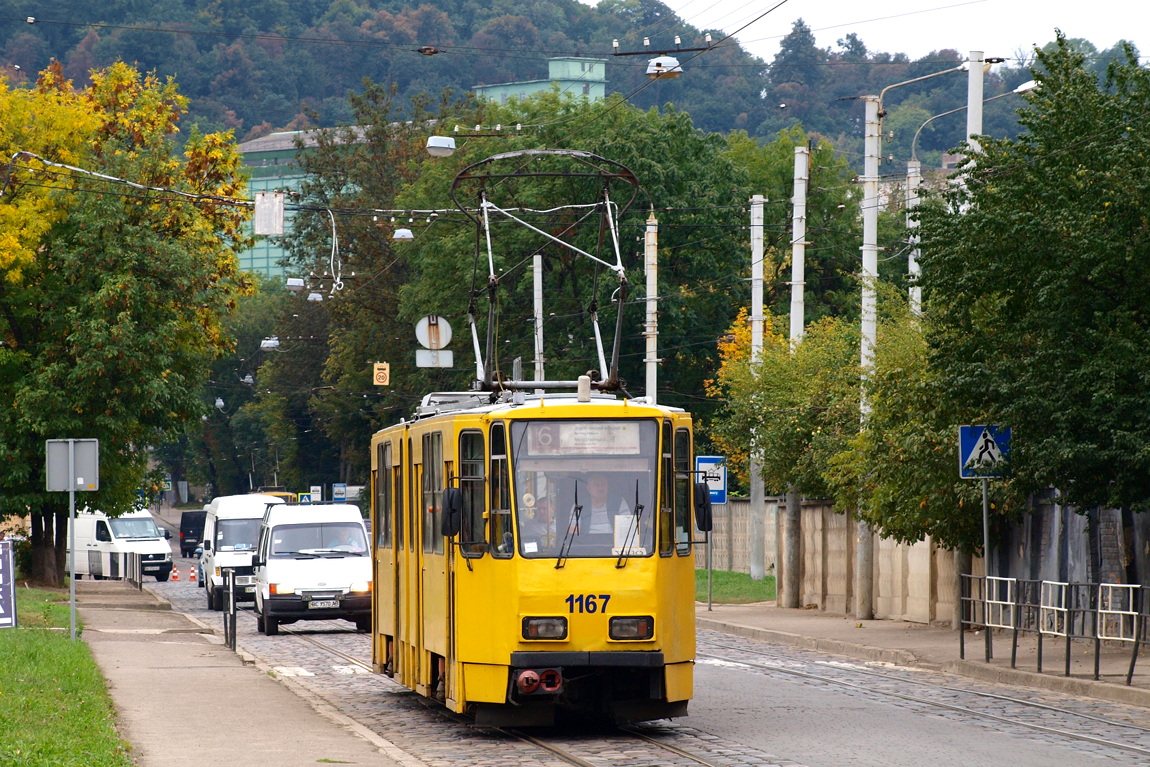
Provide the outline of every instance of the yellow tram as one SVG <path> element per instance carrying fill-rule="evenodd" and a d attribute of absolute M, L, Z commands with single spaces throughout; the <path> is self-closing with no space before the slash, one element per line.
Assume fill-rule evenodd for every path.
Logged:
<path fill-rule="evenodd" d="M 695 531 L 710 529 L 710 507 L 706 484 L 694 482 L 691 416 L 684 411 L 581 388 L 578 392 L 492 396 L 475 392 L 428 394 L 413 420 L 378 431 L 372 438 L 374 597 L 373 661 L 375 668 L 424 696 L 440 698 L 451 711 L 471 714 L 483 724 L 549 724 L 559 712 L 605 716 L 619 723 L 685 715 L 692 692 L 695 645 Z"/>

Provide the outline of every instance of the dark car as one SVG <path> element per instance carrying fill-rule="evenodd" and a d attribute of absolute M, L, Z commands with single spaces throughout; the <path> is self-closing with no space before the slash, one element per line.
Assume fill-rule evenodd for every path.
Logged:
<path fill-rule="evenodd" d="M 190 557 L 198 546 L 202 543 L 206 511 L 201 510 L 182 511 L 180 527 L 180 544 L 181 556 Z"/>

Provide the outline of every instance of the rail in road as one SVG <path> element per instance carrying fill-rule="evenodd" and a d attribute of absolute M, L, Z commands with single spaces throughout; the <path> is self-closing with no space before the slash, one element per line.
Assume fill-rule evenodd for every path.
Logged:
<path fill-rule="evenodd" d="M 236 621 L 238 646 L 263 668 L 298 685 L 396 747 L 409 767 L 445 765 L 506 767 L 509 762 L 524 767 L 564 764 L 597 767 L 660 765 L 691 767 L 801 766 L 796 762 L 706 731 L 707 722 L 699 717 L 626 727 L 574 726 L 525 730 L 480 727 L 370 670 L 370 635 L 357 633 L 351 623 L 342 621 L 304 622 L 283 627 L 281 636 L 268 637 L 256 631 L 254 614 L 243 608 Z M 831 656 L 703 630 L 699 635 L 698 664 L 731 667 L 751 680 L 784 676 L 801 684 L 832 687 L 871 703 L 878 699 L 923 713 L 1066 747 L 1071 752 L 1102 758 L 1115 765 L 1142 765 L 1150 762 L 1150 732 L 1143 709 L 1092 700 L 1081 700 L 1051 692 L 993 685 L 933 672 L 844 661 Z M 207 624 L 223 628 L 220 613 L 207 611 L 202 589 L 183 581 L 147 585 L 178 609 Z M 765 725 L 774 715 L 767 707 L 762 711 Z"/>

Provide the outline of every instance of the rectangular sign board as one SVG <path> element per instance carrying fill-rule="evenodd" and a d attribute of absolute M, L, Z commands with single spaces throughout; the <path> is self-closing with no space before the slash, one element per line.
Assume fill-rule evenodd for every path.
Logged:
<path fill-rule="evenodd" d="M 696 469 L 698 481 L 704 481 L 708 485 L 712 504 L 727 504 L 727 476 L 724 456 L 696 456 Z"/>
<path fill-rule="evenodd" d="M 13 541 L 0 539 L 0 628 L 8 628 L 17 626 L 15 591 L 15 569 L 14 564 Z"/>
<path fill-rule="evenodd" d="M 332 499 L 338 501 L 345 501 L 347 497 L 347 483 L 333 483 L 332 488 Z"/>
<path fill-rule="evenodd" d="M 971 479 L 997 478 L 1004 476 L 1008 465 L 1011 437 L 1011 427 L 992 425 L 959 425 L 959 458 L 960 478 Z"/>
<path fill-rule="evenodd" d="M 99 489 L 99 480 L 98 439 L 48 439 L 46 443 L 46 490 L 50 492 L 87 491 L 95 491 Z M 69 477 L 69 449 L 74 449 L 73 468 L 72 477 Z"/>

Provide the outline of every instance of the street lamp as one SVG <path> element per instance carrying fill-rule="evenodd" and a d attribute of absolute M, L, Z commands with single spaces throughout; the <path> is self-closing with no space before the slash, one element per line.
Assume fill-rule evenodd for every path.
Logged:
<path fill-rule="evenodd" d="M 883 98 L 889 90 L 969 68 L 968 103 L 977 98 L 978 129 L 972 131 L 968 121 L 968 136 L 981 132 L 981 95 L 985 61 L 982 51 L 971 51 L 966 63 L 949 69 L 886 86 L 877 96 L 865 96 L 864 176 L 861 319 L 860 353 L 863 381 L 860 397 L 860 424 L 864 429 L 871 409 L 865 385 L 873 366 L 877 327 L 877 309 L 878 249 L 877 242 L 879 199 L 879 165 L 881 150 L 881 124 Z M 873 563 L 874 549 L 873 534 L 866 522 L 858 521 L 856 531 L 856 566 L 855 617 L 863 620 L 873 618 Z"/>
<path fill-rule="evenodd" d="M 918 191 L 921 185 L 921 165 L 917 158 L 916 151 L 917 140 L 923 129 L 935 119 L 967 110 L 969 106 L 965 105 L 933 116 L 922 123 L 913 137 L 911 147 L 911 158 L 907 166 L 907 228 L 912 231 L 908 238 L 911 248 L 908 260 L 908 274 L 910 283 L 909 294 L 911 309 L 915 315 L 921 315 L 921 288 L 916 284 L 921 274 L 921 269 L 918 260 L 920 254 L 918 236 L 914 232 L 919 224 L 912 214 L 919 201 Z M 1029 80 L 1010 91 L 982 100 L 983 104 L 1008 96 L 1026 93 L 1038 87 L 1037 81 Z"/>

